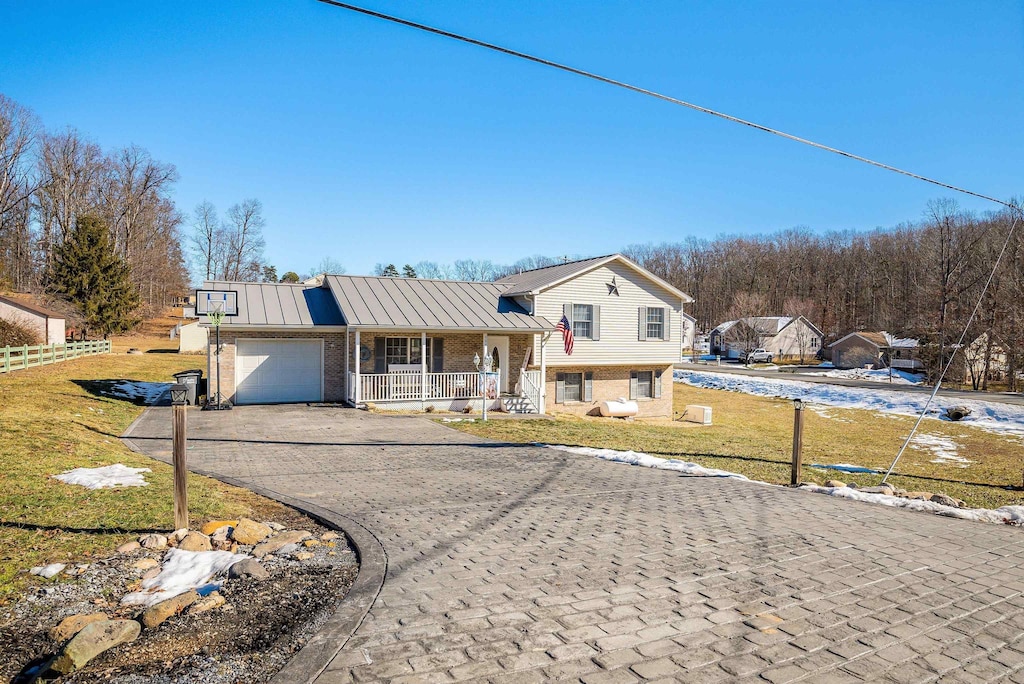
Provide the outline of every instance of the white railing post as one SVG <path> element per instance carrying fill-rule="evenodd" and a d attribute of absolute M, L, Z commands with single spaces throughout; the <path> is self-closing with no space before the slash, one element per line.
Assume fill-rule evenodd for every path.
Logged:
<path fill-rule="evenodd" d="M 10 370 L 10 346 L 3 348 L 3 362 L 0 366 L 0 371 L 6 372 Z"/>
<path fill-rule="evenodd" d="M 540 399 L 538 409 L 541 414 L 546 414 L 546 344 L 549 333 L 541 333 L 540 356 L 540 378 L 539 387 Z"/>
<path fill-rule="evenodd" d="M 428 394 L 427 387 L 427 340 L 426 333 L 424 330 L 421 334 L 421 379 L 420 377 L 421 410 L 425 409 Z"/>
<path fill-rule="evenodd" d="M 360 402 L 361 390 L 360 365 L 361 367 L 361 344 L 360 329 L 355 329 L 355 337 L 354 352 L 356 356 L 354 360 L 355 370 L 355 392 L 353 400 L 353 404 L 357 406 Z"/>

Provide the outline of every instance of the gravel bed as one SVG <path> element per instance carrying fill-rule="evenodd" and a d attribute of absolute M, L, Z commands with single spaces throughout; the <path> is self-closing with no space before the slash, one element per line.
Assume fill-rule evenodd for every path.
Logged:
<path fill-rule="evenodd" d="M 144 629 L 138 640 L 103 653 L 78 671 L 54 681 L 62 682 L 177 683 L 229 684 L 268 681 L 334 613 L 354 582 L 358 569 L 356 556 L 343 535 L 301 551 L 314 553 L 311 559 L 299 560 L 290 555 L 271 555 L 259 560 L 271 576 L 263 581 L 249 578 L 226 580 L 219 592 L 228 602 L 223 607 L 197 614 L 185 613 L 172 617 L 155 629 Z M 164 551 L 142 549 L 92 562 L 74 577 L 64 573 L 43 581 L 14 602 L 0 609 L 0 681 L 30 681 L 20 674 L 51 657 L 61 646 L 50 639 L 48 632 L 64 618 L 75 614 L 104 612 L 112 618 L 138 618 L 142 607 L 120 605 L 121 596 L 136 589 L 145 571 L 132 566 L 142 558 L 162 559 Z M 289 529 L 307 530 L 317 539 L 330 530 L 303 518 L 284 521 Z M 236 553 L 249 553 L 253 547 L 241 546 Z M 79 568 L 69 563 L 68 570 L 75 571 Z"/>

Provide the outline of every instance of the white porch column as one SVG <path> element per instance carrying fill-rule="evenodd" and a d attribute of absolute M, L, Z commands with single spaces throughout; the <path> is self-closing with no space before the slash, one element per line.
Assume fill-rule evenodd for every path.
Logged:
<path fill-rule="evenodd" d="M 360 381 L 360 353 L 361 349 L 360 334 L 358 327 L 355 332 L 354 352 L 355 356 L 353 360 L 355 368 L 354 375 L 354 380 L 353 403 L 357 406 L 360 400 L 361 379 Z"/>
<path fill-rule="evenodd" d="M 546 346 L 546 342 L 549 336 L 548 332 L 540 335 L 541 340 L 539 356 L 540 364 L 540 405 L 538 409 L 541 414 L 546 414 L 546 356 L 545 352 Z"/>
<path fill-rule="evenodd" d="M 425 403 L 428 397 L 427 380 L 427 337 L 425 331 L 421 333 L 421 410 L 425 409 Z"/>
<path fill-rule="evenodd" d="M 348 384 L 351 382 L 350 373 L 350 358 L 351 348 L 349 331 L 346 327 L 345 334 L 345 351 L 344 378 L 345 394 L 342 401 L 347 401 L 351 395 L 351 388 Z"/>
<path fill-rule="evenodd" d="M 481 388 L 482 406 L 486 406 L 487 398 L 486 386 L 487 384 L 487 378 L 486 373 L 481 376 Z M 487 333 L 483 333 L 482 338 L 483 352 L 481 355 L 481 363 L 483 364 L 488 352 L 488 337 Z M 488 371 L 488 367 L 483 370 Z"/>

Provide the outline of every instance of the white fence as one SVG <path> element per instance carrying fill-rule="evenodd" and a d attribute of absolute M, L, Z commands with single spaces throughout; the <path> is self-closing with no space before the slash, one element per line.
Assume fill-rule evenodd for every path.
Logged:
<path fill-rule="evenodd" d="M 108 353 L 111 351 L 111 342 L 107 340 L 74 342 L 64 344 L 58 344 L 0 348 L 0 373 L 4 373 L 36 366 L 47 365 L 85 356 Z"/>
<path fill-rule="evenodd" d="M 475 372 L 443 373 L 403 373 L 359 374 L 359 402 L 374 402 L 420 400 L 471 398 L 481 396 L 479 378 L 479 374 Z M 355 374 L 349 373 L 349 400 L 354 402 Z M 425 388 L 423 382 L 425 376 L 426 382 Z"/>

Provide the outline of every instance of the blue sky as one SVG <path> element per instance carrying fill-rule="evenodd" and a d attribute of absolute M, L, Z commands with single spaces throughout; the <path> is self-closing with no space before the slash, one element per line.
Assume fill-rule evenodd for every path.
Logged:
<path fill-rule="evenodd" d="M 671 105 L 518 60 L 305 0 L 155 3 L 6 1 L 0 5 L 0 91 L 33 109 L 51 130 L 73 125 L 108 149 L 136 142 L 181 173 L 174 197 L 183 214 L 207 198 L 223 212 L 234 202 L 256 196 L 265 206 L 267 257 L 280 270 L 307 270 L 328 255 L 354 273 L 367 273 L 375 263 L 474 258 L 508 262 L 530 254 L 596 254 L 616 251 L 628 243 L 768 232 L 800 225 L 817 230 L 887 226 L 919 218 L 928 200 L 951 193 Z M 1019 2 L 603 2 L 525 0 L 481 2 L 367 0 L 368 7 L 518 49 L 744 117 L 998 197 L 1024 194 L 1020 161 L 1024 136 L 1024 5 Z M 962 206 L 983 211 L 988 203 L 964 198 Z"/>

